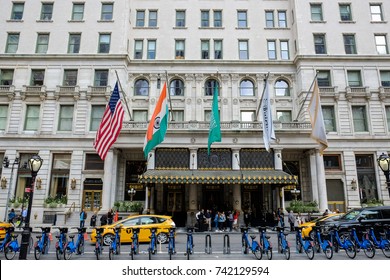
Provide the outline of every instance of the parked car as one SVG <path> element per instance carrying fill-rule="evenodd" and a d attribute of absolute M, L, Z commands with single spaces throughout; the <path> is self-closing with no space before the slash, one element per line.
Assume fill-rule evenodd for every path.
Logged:
<path fill-rule="evenodd" d="M 102 235 L 104 245 L 109 245 L 114 237 L 114 232 L 113 227 L 117 227 L 122 226 L 122 229 L 120 233 L 120 242 L 122 243 L 131 242 L 132 232 L 131 228 L 140 228 L 139 237 L 139 242 L 150 242 L 150 228 L 157 228 L 157 241 L 165 244 L 168 240 L 169 229 L 176 226 L 174 222 L 170 216 L 156 215 L 138 215 L 136 216 L 130 216 L 117 222 L 110 225 L 105 225 L 100 228 L 104 228 Z M 96 242 L 96 229 L 94 229 L 91 234 L 91 242 Z"/>
<path fill-rule="evenodd" d="M 13 225 L 7 222 L 0 222 L 0 240 L 3 240 L 5 238 L 6 232 L 6 228 L 11 227 L 13 227 Z"/>
<path fill-rule="evenodd" d="M 302 229 L 302 237 L 306 237 L 310 236 L 313 240 L 314 239 L 315 231 L 311 228 L 316 225 L 321 225 L 325 223 L 325 222 L 334 221 L 338 220 L 340 217 L 344 215 L 344 213 L 333 213 L 325 216 L 322 216 L 308 222 L 306 222 L 300 225 L 300 226 Z"/>
<path fill-rule="evenodd" d="M 349 211 L 338 219 L 337 221 L 328 221 L 323 224 L 326 228 L 334 225 L 340 227 L 340 233 L 346 232 L 348 227 L 355 226 L 362 224 L 388 223 L 390 223 L 390 206 L 375 206 L 377 207 L 372 207 L 356 208 Z"/>

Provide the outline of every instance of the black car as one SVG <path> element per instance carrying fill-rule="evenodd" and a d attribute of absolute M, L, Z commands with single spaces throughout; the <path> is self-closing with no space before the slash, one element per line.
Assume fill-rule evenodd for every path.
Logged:
<path fill-rule="evenodd" d="M 390 206 L 375 206 L 377 207 L 372 207 L 356 208 L 349 211 L 338 219 L 337 221 L 329 221 L 322 224 L 327 228 L 334 226 L 339 227 L 340 233 L 347 230 L 349 227 L 356 226 L 363 224 L 378 224 L 376 223 L 385 224 L 390 224 Z"/>

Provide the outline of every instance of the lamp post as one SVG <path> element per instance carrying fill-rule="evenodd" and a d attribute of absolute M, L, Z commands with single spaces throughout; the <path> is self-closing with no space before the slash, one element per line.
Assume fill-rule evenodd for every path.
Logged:
<path fill-rule="evenodd" d="M 390 197 L 390 158 L 389 156 L 382 153 L 377 160 L 377 162 L 379 166 L 383 172 L 385 176 L 386 180 L 387 187 Z"/>
<path fill-rule="evenodd" d="M 4 217 L 4 221 L 7 221 L 8 209 L 8 205 L 10 197 L 13 180 L 14 168 L 15 165 L 19 166 L 19 159 L 17 156 L 12 164 L 10 179 L 8 189 L 7 196 L 5 213 Z M 3 166 L 8 169 L 10 162 L 7 156 L 3 158 Z"/>
<path fill-rule="evenodd" d="M 133 197 L 136 193 L 136 191 L 132 186 L 132 188 L 128 190 L 128 194 L 130 195 L 130 200 L 133 201 Z"/>
<path fill-rule="evenodd" d="M 26 188 L 26 192 L 30 192 L 28 203 L 27 214 L 25 222 L 25 225 L 22 233 L 21 246 L 19 257 L 19 259 L 27 259 L 27 255 L 30 237 L 31 235 L 30 221 L 32 204 L 33 200 L 34 186 L 36 177 L 42 165 L 43 161 L 40 157 L 39 155 L 34 155 L 28 160 L 28 165 L 31 171 L 32 181 L 31 179 L 31 184 L 30 188 Z"/>
<path fill-rule="evenodd" d="M 297 196 L 300 194 L 300 190 L 299 190 L 295 188 L 296 189 L 291 190 L 290 192 L 294 195 L 295 199 L 296 200 L 297 200 Z"/>

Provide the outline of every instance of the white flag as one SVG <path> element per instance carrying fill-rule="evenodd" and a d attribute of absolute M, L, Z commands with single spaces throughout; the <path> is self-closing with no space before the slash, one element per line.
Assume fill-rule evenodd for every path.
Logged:
<path fill-rule="evenodd" d="M 276 139 L 274 129 L 272 117 L 272 110 L 269 96 L 268 81 L 265 81 L 265 88 L 262 101 L 263 124 L 263 138 L 265 147 L 268 152 L 269 152 L 270 148 L 270 141 Z"/>
<path fill-rule="evenodd" d="M 310 122 L 311 120 L 312 130 L 311 137 L 315 140 L 320 144 L 320 154 L 323 154 L 323 152 L 328 146 L 325 127 L 320 100 L 319 90 L 317 80 L 315 80 L 314 87 L 312 95 L 309 106 Z"/>

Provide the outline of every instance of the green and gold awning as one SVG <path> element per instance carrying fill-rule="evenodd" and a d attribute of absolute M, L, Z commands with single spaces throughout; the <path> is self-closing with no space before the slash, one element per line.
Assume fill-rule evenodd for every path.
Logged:
<path fill-rule="evenodd" d="M 198 170 L 194 171 L 188 170 L 147 170 L 144 174 L 139 176 L 139 183 L 185 184 L 268 184 L 291 185 L 297 185 L 297 176 L 294 176 L 279 170 L 258 170 L 212 170 Z"/>

